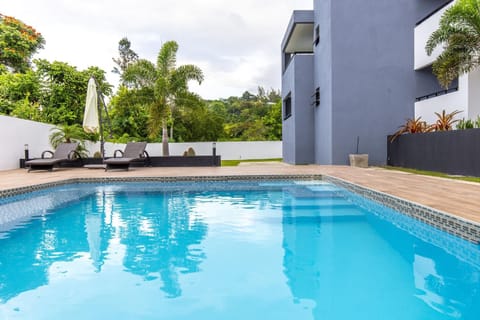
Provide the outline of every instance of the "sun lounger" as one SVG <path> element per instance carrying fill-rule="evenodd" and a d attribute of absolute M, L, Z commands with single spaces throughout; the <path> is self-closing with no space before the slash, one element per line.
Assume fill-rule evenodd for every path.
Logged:
<path fill-rule="evenodd" d="M 145 150 L 147 143 L 145 142 L 131 142 L 126 144 L 125 151 L 117 150 L 114 153 L 114 158 L 109 158 L 104 160 L 104 164 L 106 164 L 105 171 L 112 169 L 122 169 L 129 170 L 131 162 L 148 160 L 150 159 L 148 154 Z M 121 157 L 117 157 L 117 153 L 121 153 Z"/>
<path fill-rule="evenodd" d="M 79 144 L 77 143 L 62 143 L 56 148 L 55 152 L 49 151 L 44 151 L 41 155 L 41 159 L 36 159 L 30 160 L 25 162 L 26 166 L 29 167 L 29 172 L 33 170 L 45 170 L 52 171 L 54 166 L 58 165 L 63 161 L 73 160 L 73 155 L 77 155 L 77 157 L 82 159 L 76 150 Z M 46 154 L 51 154 L 51 158 L 45 158 Z"/>

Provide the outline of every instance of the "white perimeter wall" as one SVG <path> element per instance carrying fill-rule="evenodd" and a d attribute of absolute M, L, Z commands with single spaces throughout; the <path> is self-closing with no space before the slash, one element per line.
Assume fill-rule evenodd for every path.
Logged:
<path fill-rule="evenodd" d="M 24 145 L 28 143 L 29 147 L 30 157 L 34 156 L 39 157 L 42 151 L 51 149 L 48 137 L 51 133 L 51 130 L 54 126 L 37 122 L 9 117 L 0 115 L 0 170 L 14 169 L 19 167 L 19 159 L 24 157 Z"/>
<path fill-rule="evenodd" d="M 24 157 L 24 145 L 29 144 L 29 150 L 30 158 L 40 157 L 41 153 L 46 150 L 52 150 L 48 137 L 55 126 L 11 117 L 4 116 L 0 116 L 0 170 L 7 170 L 19 168 L 19 159 Z M 275 158 L 282 158 L 282 141 L 253 141 L 251 142 L 216 142 L 216 154 L 221 156 L 222 160 L 260 159 Z M 184 151 L 191 147 L 194 149 L 197 155 L 212 155 L 212 142 L 196 142 L 194 143 L 169 143 L 170 155 L 183 155 Z M 162 147 L 160 143 L 148 143 L 147 150 L 150 156 L 162 156 Z M 125 146 L 124 144 L 118 144 L 106 143 L 105 148 L 106 152 L 106 156 L 113 156 L 114 150 L 118 149 L 123 150 Z M 91 157 L 95 151 L 99 151 L 99 143 L 93 144 L 91 143 L 86 145 Z"/>

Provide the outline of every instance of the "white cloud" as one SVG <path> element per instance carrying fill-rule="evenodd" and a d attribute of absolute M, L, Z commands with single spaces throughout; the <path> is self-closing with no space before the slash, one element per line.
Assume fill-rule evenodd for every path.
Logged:
<path fill-rule="evenodd" d="M 141 57 L 154 61 L 163 42 L 176 39 L 180 46 L 178 57 L 178 64 L 192 63 L 201 67 L 205 75 L 205 82 L 200 86 L 192 85 L 192 89 L 206 98 L 215 98 L 239 95 L 246 90 L 256 91 L 257 86 L 280 88 L 280 44 L 293 9 L 312 9 L 313 0 L 244 0 L 236 2 L 227 2 L 223 0 L 142 0 L 135 2 L 123 0 L 17 0 L 3 2 L 1 10 L 3 14 L 13 16 L 36 28 L 46 39 L 46 46 L 37 56 L 51 60 L 63 61 L 82 69 L 92 65 L 99 66 L 107 72 L 110 82 L 117 81 L 115 76 L 110 73 L 114 65 L 111 58 L 118 55 L 117 46 L 120 39 L 125 36 L 131 41 L 132 47 Z"/>

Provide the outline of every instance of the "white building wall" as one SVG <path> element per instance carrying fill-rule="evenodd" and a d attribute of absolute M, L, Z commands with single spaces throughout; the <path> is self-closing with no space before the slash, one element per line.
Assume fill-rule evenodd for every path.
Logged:
<path fill-rule="evenodd" d="M 468 119 L 476 120 L 479 115 L 480 117 L 480 68 L 474 71 L 473 71 L 468 74 L 468 79 L 469 77 L 468 84 L 469 87 L 468 92 L 468 98 L 469 102 L 468 109 Z"/>
<path fill-rule="evenodd" d="M 427 19 L 417 26 L 415 27 L 414 34 L 414 44 L 415 49 L 414 56 L 414 69 L 417 70 L 425 67 L 432 64 L 443 50 L 439 45 L 433 52 L 431 56 L 428 56 L 425 50 L 425 46 L 429 37 L 434 31 L 438 29 L 440 19 L 443 14 L 448 8 L 452 6 L 454 2 L 446 6 Z"/>
<path fill-rule="evenodd" d="M 29 144 L 29 150 L 30 158 L 36 158 L 40 157 L 41 153 L 46 150 L 52 150 L 49 140 L 49 136 L 55 126 L 47 124 L 0 115 L 0 170 L 7 170 L 19 168 L 19 159 L 24 157 L 24 145 Z M 260 159 L 275 158 L 282 158 L 282 141 L 253 141 L 251 142 L 216 142 L 216 154 L 221 156 L 222 160 Z M 212 142 L 193 142 L 191 143 L 169 143 L 170 155 L 183 155 L 183 152 L 190 147 L 194 149 L 197 155 L 212 155 Z M 148 143 L 147 150 L 150 156 L 162 156 L 162 148 L 161 143 Z M 106 156 L 113 156 L 114 151 L 118 149 L 123 150 L 126 144 L 121 144 L 105 143 Z M 99 144 L 87 143 L 86 146 L 91 156 L 100 149 Z"/>

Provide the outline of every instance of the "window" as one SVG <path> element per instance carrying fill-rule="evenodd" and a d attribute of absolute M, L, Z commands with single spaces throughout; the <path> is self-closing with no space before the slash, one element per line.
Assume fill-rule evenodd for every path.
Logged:
<path fill-rule="evenodd" d="M 316 47 L 319 43 L 320 37 L 320 33 L 319 26 L 318 24 L 315 28 L 314 37 L 314 44 Z"/>
<path fill-rule="evenodd" d="M 291 101 L 291 93 L 289 93 L 283 101 L 283 119 L 285 120 L 289 118 L 292 114 Z"/>

